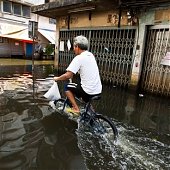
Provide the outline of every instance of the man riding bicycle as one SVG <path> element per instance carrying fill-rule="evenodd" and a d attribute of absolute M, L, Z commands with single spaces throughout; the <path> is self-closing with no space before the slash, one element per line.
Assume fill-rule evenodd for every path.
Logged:
<path fill-rule="evenodd" d="M 76 55 L 69 65 L 65 73 L 58 77 L 54 77 L 55 82 L 56 81 L 60 81 L 67 80 L 71 78 L 78 72 L 79 72 L 81 80 L 79 84 L 71 83 L 66 84 L 65 89 L 65 93 L 70 102 L 71 102 L 72 108 L 67 109 L 68 112 L 79 115 L 80 111 L 80 110 L 76 102 L 75 97 L 81 98 L 86 102 L 88 102 L 90 98 L 96 95 L 99 95 L 102 91 L 102 86 L 98 68 L 97 63 L 94 56 L 91 52 L 88 51 L 88 42 L 87 38 L 81 35 L 74 38 L 74 52 Z"/>

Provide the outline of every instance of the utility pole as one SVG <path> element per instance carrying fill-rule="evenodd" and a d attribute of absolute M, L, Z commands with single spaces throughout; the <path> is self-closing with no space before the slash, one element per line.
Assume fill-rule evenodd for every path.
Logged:
<path fill-rule="evenodd" d="M 35 92 L 34 85 L 35 87 L 35 82 L 34 67 L 34 61 L 35 47 L 35 40 L 38 39 L 38 22 L 33 21 L 29 21 L 28 27 L 28 31 L 29 39 L 30 37 L 33 41 L 32 54 L 32 71 L 33 85 L 33 99 L 34 97 Z"/>

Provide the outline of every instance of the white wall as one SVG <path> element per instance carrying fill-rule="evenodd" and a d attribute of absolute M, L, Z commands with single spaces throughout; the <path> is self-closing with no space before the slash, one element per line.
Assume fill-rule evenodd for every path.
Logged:
<path fill-rule="evenodd" d="M 45 2 L 45 0 L 22 0 L 22 2 L 25 2 L 30 3 L 36 5 L 44 4 Z"/>
<path fill-rule="evenodd" d="M 38 16 L 39 28 L 43 28 L 41 29 L 45 28 L 43 29 L 55 30 L 56 29 L 56 25 L 54 24 L 50 24 L 49 22 L 49 18 L 41 16 Z M 44 25 L 44 23 L 45 23 L 45 24 Z"/>
<path fill-rule="evenodd" d="M 136 31 L 139 31 L 139 35 L 137 45 L 139 45 L 140 48 L 137 50 L 136 51 L 133 65 L 132 72 L 131 81 L 131 85 L 132 85 L 136 86 L 139 80 L 141 73 L 142 65 L 142 61 L 144 53 L 145 44 L 146 28 L 147 25 L 154 25 L 154 23 L 155 11 L 150 9 L 151 10 L 144 11 L 146 12 L 141 14 L 143 15 L 140 15 L 139 22 L 139 29 Z"/>

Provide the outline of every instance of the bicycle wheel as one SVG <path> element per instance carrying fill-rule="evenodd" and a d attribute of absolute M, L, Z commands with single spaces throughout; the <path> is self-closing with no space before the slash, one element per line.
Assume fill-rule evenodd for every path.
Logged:
<path fill-rule="evenodd" d="M 116 127 L 112 121 L 108 118 L 100 114 L 96 114 L 95 116 L 95 120 L 94 118 L 93 123 L 91 122 L 93 129 L 94 127 L 95 133 L 99 133 L 100 134 L 105 135 L 105 137 L 110 138 L 112 140 L 116 141 L 118 136 L 118 131 Z"/>

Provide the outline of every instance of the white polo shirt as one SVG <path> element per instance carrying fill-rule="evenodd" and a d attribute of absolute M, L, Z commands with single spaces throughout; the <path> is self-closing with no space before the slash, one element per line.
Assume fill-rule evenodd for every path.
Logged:
<path fill-rule="evenodd" d="M 102 89 L 102 86 L 99 73 L 98 67 L 94 56 L 91 52 L 85 51 L 75 57 L 74 58 L 66 70 L 69 71 L 73 72 L 75 75 L 79 70 L 81 81 L 81 85 L 83 89 L 87 94 L 92 94 L 90 95 L 97 94 L 101 93 Z"/>

